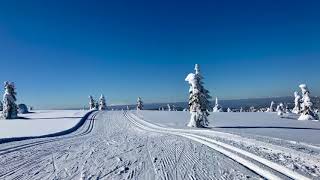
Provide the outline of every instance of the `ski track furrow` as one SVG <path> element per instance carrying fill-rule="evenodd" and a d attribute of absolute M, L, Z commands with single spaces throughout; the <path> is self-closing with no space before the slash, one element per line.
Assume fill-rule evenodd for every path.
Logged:
<path fill-rule="evenodd" d="M 36 146 L 41 145 L 48 143 L 57 142 L 55 141 L 65 140 L 68 138 L 73 138 L 79 136 L 83 136 L 89 134 L 92 130 L 94 122 L 93 124 L 93 122 L 95 117 L 97 113 L 96 113 L 92 115 L 92 116 L 89 120 L 89 124 L 85 131 L 79 134 L 76 134 L 68 137 L 68 135 L 64 135 L 67 137 L 50 137 L 50 139 L 48 140 L 42 140 L 30 143 L 28 143 L 21 145 L 16 146 L 8 148 L 2 149 L 0 151 L 1 152 L 0 155 L 2 155 L 13 152 L 28 148 Z M 39 138 L 42 139 L 44 138 Z"/>
<path fill-rule="evenodd" d="M 225 144 L 221 142 L 216 141 L 209 138 L 198 135 L 193 134 L 189 132 L 182 133 L 177 130 L 173 128 L 165 128 L 146 122 L 137 116 L 132 114 L 128 114 L 126 110 L 123 115 L 131 122 L 137 126 L 145 130 L 150 131 L 168 134 L 171 134 L 184 137 L 206 145 L 211 148 L 221 153 L 234 160 L 265 178 L 270 179 L 282 179 L 276 175 L 272 172 L 262 166 L 266 166 L 275 171 L 290 178 L 302 180 L 305 179 L 311 179 L 295 172 L 287 168 L 277 164 L 248 152 L 239 149 L 230 145 Z M 245 159 L 233 153 L 235 151 L 245 157 Z M 251 159 L 256 163 L 253 163 L 247 160 L 246 159 Z M 256 164 L 263 164 L 259 165 Z"/>

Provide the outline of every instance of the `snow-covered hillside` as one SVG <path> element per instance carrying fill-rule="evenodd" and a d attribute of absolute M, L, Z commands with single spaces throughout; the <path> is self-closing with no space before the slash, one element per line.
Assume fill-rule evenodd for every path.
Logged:
<path fill-rule="evenodd" d="M 71 128 L 75 126 L 80 120 L 88 111 L 74 110 L 38 110 L 40 111 L 35 111 L 31 113 L 25 114 L 19 114 L 20 119 L 2 120 L 0 118 L 0 139 L 5 138 L 21 137 L 40 136 L 60 132 Z"/>

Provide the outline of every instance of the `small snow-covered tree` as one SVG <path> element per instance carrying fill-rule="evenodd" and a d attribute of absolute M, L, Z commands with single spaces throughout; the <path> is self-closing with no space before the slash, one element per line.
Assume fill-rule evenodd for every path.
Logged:
<path fill-rule="evenodd" d="M 311 101 L 309 89 L 307 88 L 306 84 L 302 84 L 298 87 L 300 87 L 302 94 L 302 99 L 301 108 L 302 106 L 301 114 L 298 120 L 318 120 L 319 118 L 317 114 L 315 113 L 314 112 L 312 108 L 313 104 Z"/>
<path fill-rule="evenodd" d="M 200 68 L 198 64 L 196 64 L 195 67 L 195 73 L 191 73 L 187 76 L 185 80 L 189 83 L 190 87 L 189 92 L 189 107 L 191 116 L 190 121 L 188 125 L 190 127 L 207 127 L 209 123 L 207 117 L 209 116 L 210 102 L 211 97 L 208 90 L 204 88 L 203 84 L 203 78 L 200 73 Z"/>
<path fill-rule="evenodd" d="M 167 104 L 168 111 L 171 111 L 172 110 L 170 104 Z"/>
<path fill-rule="evenodd" d="M 227 112 L 231 112 L 233 111 L 229 108 L 228 107 Z"/>
<path fill-rule="evenodd" d="M 275 112 L 274 105 L 275 105 L 274 101 L 272 101 L 269 108 L 268 107 L 267 112 Z"/>
<path fill-rule="evenodd" d="M 3 96 L 3 117 L 6 119 L 13 119 L 17 118 L 18 110 L 16 103 L 15 103 L 17 99 L 16 98 L 15 86 L 13 82 L 5 82 L 4 84 L 5 92 Z"/>
<path fill-rule="evenodd" d="M 89 109 L 92 110 L 96 109 L 96 103 L 92 96 L 89 96 Z"/>
<path fill-rule="evenodd" d="M 137 102 L 137 110 L 143 110 L 143 100 L 142 102 L 141 97 L 138 97 Z"/>
<path fill-rule="evenodd" d="M 284 114 L 285 110 L 284 104 L 282 103 L 280 103 L 277 107 L 277 109 L 276 110 L 278 115 L 281 116 Z"/>
<path fill-rule="evenodd" d="M 301 97 L 297 91 L 295 91 L 294 94 L 295 99 L 294 102 L 295 106 L 292 111 L 293 113 L 298 114 L 300 113 L 301 109 L 300 102 L 301 104 Z"/>
<path fill-rule="evenodd" d="M 240 111 L 241 112 L 243 112 L 243 108 L 241 106 Z"/>
<path fill-rule="evenodd" d="M 215 106 L 213 108 L 213 112 L 222 112 L 222 108 L 219 104 L 218 99 L 216 96 L 215 102 Z"/>
<path fill-rule="evenodd" d="M 128 105 L 127 104 L 127 109 L 129 112 L 130 109 Z"/>
<path fill-rule="evenodd" d="M 107 109 L 106 105 L 106 101 L 104 95 L 101 94 L 100 98 L 99 99 L 99 110 L 106 110 Z"/>

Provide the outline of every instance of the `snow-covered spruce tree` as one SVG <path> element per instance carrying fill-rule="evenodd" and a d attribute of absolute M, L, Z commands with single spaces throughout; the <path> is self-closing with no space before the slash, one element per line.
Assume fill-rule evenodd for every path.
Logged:
<path fill-rule="evenodd" d="M 282 103 L 280 103 L 277 107 L 277 109 L 276 110 L 278 115 L 281 116 L 284 114 L 285 110 L 284 104 Z"/>
<path fill-rule="evenodd" d="M 15 86 L 13 82 L 5 82 L 4 84 L 5 92 L 3 96 L 3 117 L 6 119 L 13 119 L 17 118 L 18 110 L 16 103 L 15 103 L 17 99 L 16 98 Z"/>
<path fill-rule="evenodd" d="M 305 84 L 302 84 L 298 87 L 300 87 L 302 94 L 302 99 L 301 108 L 302 106 L 301 114 L 298 120 L 318 120 L 319 118 L 317 114 L 315 113 L 314 112 L 312 108 L 313 104 L 311 101 L 310 97 L 310 93 L 309 90 Z"/>
<path fill-rule="evenodd" d="M 185 80 L 189 83 L 190 87 L 189 92 L 189 107 L 191 116 L 190 121 L 188 125 L 190 127 L 207 127 L 209 123 L 207 117 L 209 116 L 210 102 L 211 97 L 208 90 L 204 88 L 202 80 L 203 80 L 203 78 L 200 73 L 200 68 L 198 64 L 196 64 L 195 67 L 195 73 L 191 73 L 187 76 Z"/>
<path fill-rule="evenodd" d="M 219 104 L 218 102 L 218 98 L 216 96 L 215 102 L 215 106 L 213 108 L 213 112 L 222 112 L 222 108 Z"/>
<path fill-rule="evenodd" d="M 295 91 L 294 94 L 295 99 L 294 102 L 295 106 L 292 111 L 293 113 L 298 114 L 300 113 L 301 109 L 300 102 L 301 104 L 301 97 L 297 91 Z"/>
<path fill-rule="evenodd" d="M 99 99 L 99 109 L 100 111 L 105 110 L 107 109 L 106 105 L 106 101 L 104 95 L 101 94 L 100 98 Z"/>
<path fill-rule="evenodd" d="M 137 102 L 137 110 L 143 110 L 143 100 L 142 102 L 141 97 L 138 97 Z"/>
<path fill-rule="evenodd" d="M 96 109 L 96 103 L 92 96 L 89 96 L 89 109 L 92 110 Z"/>
<path fill-rule="evenodd" d="M 228 107 L 227 112 L 231 112 L 233 111 L 229 108 Z"/>
<path fill-rule="evenodd" d="M 243 108 L 241 107 L 239 112 L 243 112 Z"/>
<path fill-rule="evenodd" d="M 167 104 L 168 111 L 171 111 L 171 107 L 170 104 Z"/>
<path fill-rule="evenodd" d="M 268 107 L 267 112 L 275 112 L 274 105 L 275 104 L 274 101 L 272 101 L 269 108 Z"/>
<path fill-rule="evenodd" d="M 127 104 L 127 107 L 126 107 L 129 112 L 130 109 L 128 105 Z"/>

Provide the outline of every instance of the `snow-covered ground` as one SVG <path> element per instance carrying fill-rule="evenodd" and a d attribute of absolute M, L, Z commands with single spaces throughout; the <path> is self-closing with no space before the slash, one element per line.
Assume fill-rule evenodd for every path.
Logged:
<path fill-rule="evenodd" d="M 201 129 L 189 128 L 185 127 L 189 119 L 188 112 L 129 111 L 128 111 L 98 111 L 91 114 L 80 128 L 69 134 L 60 136 L 9 142 L 0 145 L 0 179 L 147 179 L 262 179 L 320 179 L 320 148 L 318 141 L 290 141 L 295 135 L 278 136 L 272 131 L 278 127 L 294 127 L 287 133 L 298 133 L 301 127 L 308 131 L 307 135 L 318 136 L 317 131 L 310 128 L 318 128 L 318 122 L 303 122 L 290 119 L 280 119 L 272 113 L 214 113 L 210 120 L 211 124 L 217 128 Z M 264 126 L 262 134 L 246 126 Z"/>
<path fill-rule="evenodd" d="M 320 147 L 320 122 L 314 121 L 299 121 L 295 119 L 284 118 L 280 118 L 276 113 L 258 113 L 242 112 L 244 113 L 234 112 L 230 113 L 224 112 L 219 113 L 212 113 L 209 117 L 210 126 L 212 130 L 235 133 L 245 135 L 256 135 L 265 136 L 282 139 L 299 142 L 309 143 L 314 144 L 318 144 Z M 181 128 L 185 128 L 189 120 L 190 116 L 189 112 L 184 112 L 178 111 L 174 112 L 162 111 L 141 111 L 139 114 L 147 121 L 158 124 L 161 126 L 174 127 Z"/>
<path fill-rule="evenodd" d="M 75 126 L 79 121 L 88 111 L 76 110 L 40 110 L 38 111 L 33 111 L 32 113 L 24 114 L 19 114 L 20 119 L 4 120 L 0 118 L 0 139 L 5 138 L 27 137 L 36 136 L 40 136 L 60 132 L 71 128 Z"/>

